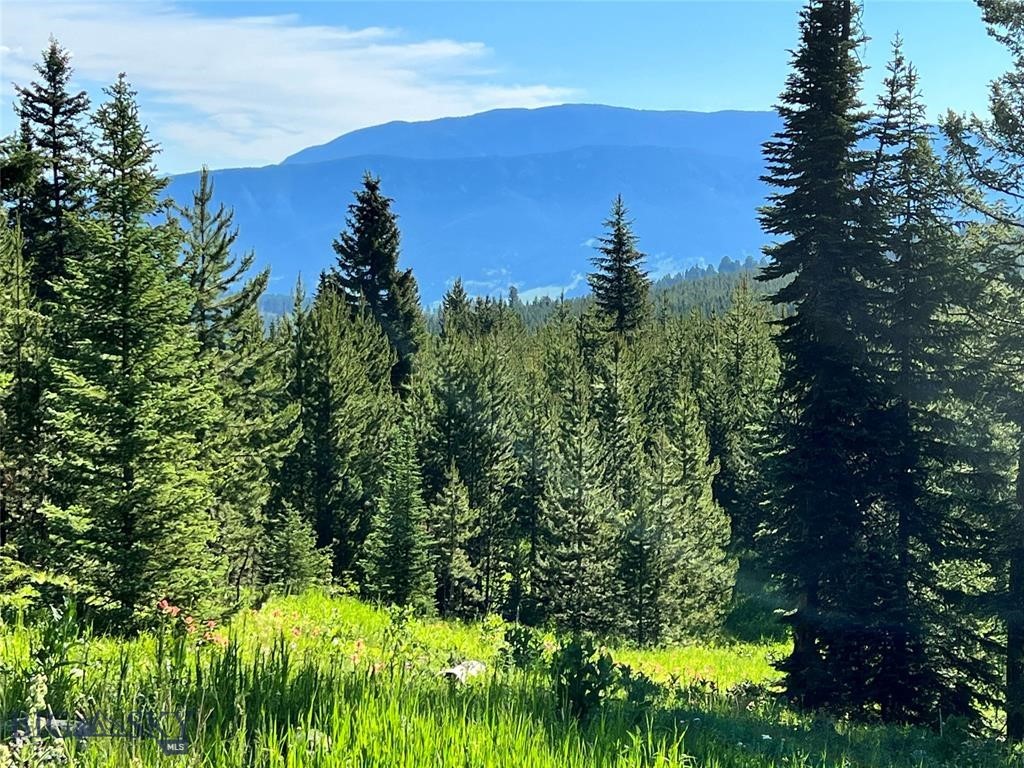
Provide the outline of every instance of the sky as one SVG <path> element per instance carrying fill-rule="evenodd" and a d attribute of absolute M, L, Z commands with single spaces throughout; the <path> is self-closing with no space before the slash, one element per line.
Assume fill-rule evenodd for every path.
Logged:
<path fill-rule="evenodd" d="M 631 2 L 521 0 L 517 2 L 338 2 L 193 2 L 0 0 L 0 128 L 5 135 L 14 129 L 14 84 L 26 84 L 51 33 L 72 52 L 77 84 L 97 103 L 104 99 L 103 88 L 124 71 L 138 92 L 143 118 L 163 150 L 159 163 L 164 172 L 272 164 L 306 146 L 322 143 L 350 130 L 395 120 L 422 120 L 505 107 L 533 107 L 570 102 L 600 103 L 641 109 L 770 110 L 783 88 L 797 34 L 798 1 L 754 0 Z M 918 67 L 930 116 L 936 117 L 948 110 L 985 112 L 987 83 L 1008 67 L 1009 57 L 986 33 L 978 8 L 969 0 L 865 0 L 862 25 L 870 38 L 861 55 L 870 69 L 865 79 L 865 98 L 875 100 L 893 34 L 903 35 L 907 56 Z"/>

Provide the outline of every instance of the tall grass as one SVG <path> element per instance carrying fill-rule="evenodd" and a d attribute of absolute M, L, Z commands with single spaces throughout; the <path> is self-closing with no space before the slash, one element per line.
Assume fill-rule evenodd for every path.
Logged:
<path fill-rule="evenodd" d="M 91 637 L 67 645 L 47 662 L 66 682 L 47 691 L 47 706 L 56 713 L 188 712 L 185 720 L 189 751 L 185 756 L 165 756 L 151 738 L 99 738 L 62 742 L 73 765 L 88 767 L 176 766 L 233 767 L 375 766 L 544 767 L 622 766 L 783 768 L 849 766 L 993 768 L 1012 764 L 996 743 L 965 739 L 960 731 L 939 735 L 908 729 L 857 726 L 797 715 L 763 691 L 774 679 L 769 656 L 784 650 L 779 644 L 688 647 L 646 652 L 622 648 L 614 656 L 660 682 L 657 694 L 641 701 L 625 695 L 608 702 L 584 724 L 561 715 L 544 668 L 525 671 L 502 668 L 499 655 L 503 626 L 493 621 L 475 625 L 412 620 L 353 601 L 313 595 L 272 600 L 258 612 L 247 612 L 200 644 L 188 634 L 152 633 L 127 641 Z M 0 722 L 24 713 L 40 663 L 31 655 L 49 641 L 40 629 L 16 625 L 0 629 Z M 488 663 L 488 673 L 464 686 L 438 678 L 437 670 L 455 659 L 476 658 Z"/>

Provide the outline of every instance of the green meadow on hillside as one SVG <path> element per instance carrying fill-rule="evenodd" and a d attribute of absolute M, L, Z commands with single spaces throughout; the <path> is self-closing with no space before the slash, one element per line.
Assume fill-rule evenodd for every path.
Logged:
<path fill-rule="evenodd" d="M 0 766 L 61 765 L 113 768 L 128 766 L 289 766 L 552 766 L 684 766 L 688 768 L 907 767 L 983 768 L 1024 764 L 1019 757 L 1008 760 L 995 743 L 968 738 L 956 721 L 948 723 L 942 734 L 891 727 L 873 727 L 796 714 L 774 697 L 772 659 L 786 652 L 788 643 L 767 640 L 754 643 L 727 640 L 651 651 L 611 648 L 621 681 L 583 721 L 566 714 L 553 689 L 549 670 L 555 637 L 537 636 L 534 655 L 516 667 L 505 639 L 511 626 L 495 619 L 473 624 L 414 619 L 400 612 L 380 610 L 349 598 L 311 594 L 270 600 L 258 610 L 241 612 L 227 627 L 209 626 L 168 609 L 164 631 L 126 640 L 79 637 L 72 617 L 33 629 L 16 623 L 0 629 L 0 716 L 35 710 L 41 715 L 79 712 L 108 724 L 132 714 L 144 724 L 151 713 L 167 737 L 183 721 L 188 745 L 185 755 L 163 755 L 152 728 L 140 738 L 39 739 L 21 750 L 0 751 Z M 448 664 L 467 659 L 484 661 L 487 671 L 463 685 L 437 675 Z"/>

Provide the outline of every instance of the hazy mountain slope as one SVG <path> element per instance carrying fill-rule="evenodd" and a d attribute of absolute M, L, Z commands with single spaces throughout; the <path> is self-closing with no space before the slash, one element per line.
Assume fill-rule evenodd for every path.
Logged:
<path fill-rule="evenodd" d="M 747 112 L 729 111 L 710 113 L 679 111 L 645 111 L 598 105 L 573 104 L 536 109 L 513 109 L 495 110 L 466 117 L 448 118 L 415 123 L 395 122 L 351 132 L 323 145 L 307 148 L 287 158 L 284 164 L 320 162 L 364 155 L 383 155 L 431 159 L 465 157 L 506 156 L 551 153 L 586 146 L 657 146 L 690 149 L 712 154 L 745 158 L 757 153 L 761 142 L 781 126 L 778 117 L 774 112 Z"/>
<path fill-rule="evenodd" d="M 309 284 L 334 260 L 330 243 L 344 224 L 345 210 L 365 169 L 382 176 L 385 191 L 394 198 L 403 234 L 403 262 L 415 268 L 425 302 L 437 300 L 450 280 L 461 274 L 473 292 L 504 290 L 514 281 L 522 290 L 580 286 L 577 276 L 586 272 L 593 252 L 587 241 L 598 234 L 614 195 L 621 192 L 630 206 L 642 248 L 651 255 L 651 268 L 678 269 L 702 260 L 716 262 L 725 255 L 737 258 L 757 252 L 764 239 L 756 221 L 756 207 L 763 201 L 764 187 L 758 180 L 762 165 L 756 142 L 744 152 L 725 157 L 691 149 L 644 146 L 583 147 L 554 153 L 506 157 L 428 159 L 376 156 L 213 172 L 217 199 L 234 207 L 242 246 L 255 248 L 259 264 L 273 266 L 272 291 L 289 290 L 300 271 Z M 188 201 L 198 174 L 173 177 L 169 192 L 179 203 Z"/>

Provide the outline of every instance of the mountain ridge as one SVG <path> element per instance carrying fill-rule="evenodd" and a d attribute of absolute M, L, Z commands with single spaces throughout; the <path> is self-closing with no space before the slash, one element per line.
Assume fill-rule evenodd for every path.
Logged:
<path fill-rule="evenodd" d="M 400 136 L 378 128 L 361 130 L 361 144 L 344 143 L 352 133 L 339 136 L 332 151 L 343 156 L 316 162 L 285 162 L 270 166 L 212 171 L 216 201 L 235 208 L 240 247 L 255 249 L 258 266 L 271 266 L 274 291 L 289 290 L 299 272 L 309 284 L 334 261 L 331 243 L 344 226 L 346 210 L 365 170 L 382 177 L 384 192 L 393 198 L 403 236 L 402 265 L 414 268 L 425 303 L 436 301 L 455 277 L 461 276 L 472 293 L 499 293 L 514 284 L 523 292 L 573 295 L 581 290 L 580 276 L 589 271 L 593 239 L 599 235 L 613 197 L 621 192 L 629 206 L 641 244 L 655 275 L 684 270 L 695 264 L 716 264 L 724 256 L 740 260 L 759 253 L 764 240 L 755 215 L 766 191 L 762 181 L 761 142 L 769 137 L 773 113 L 720 112 L 716 113 L 665 112 L 571 106 L 497 112 L 530 122 L 541 113 L 541 123 L 529 132 L 511 130 L 486 138 L 498 154 L 451 157 L 452 148 L 482 146 L 480 136 L 494 128 L 471 117 L 403 124 Z M 172 176 L 168 193 L 180 204 L 189 204 L 197 173 Z M 578 144 L 599 135 L 617 135 L 631 125 L 635 128 L 618 144 Z M 553 122 L 575 127 L 584 118 L 592 124 L 585 132 L 547 130 Z M 436 141 L 428 126 L 443 121 L 448 138 Z M 345 153 L 373 145 L 391 152 L 349 155 Z M 407 132 L 423 132 L 412 144 L 394 145 Z M 559 146 L 574 142 L 578 145 L 547 152 L 529 152 L 538 146 Z M 413 157 L 425 145 L 437 157 Z M 676 146 L 639 143 L 653 138 Z M 612 114 L 611 126 L 597 124 Z M 652 115 L 658 131 L 648 129 Z"/>

